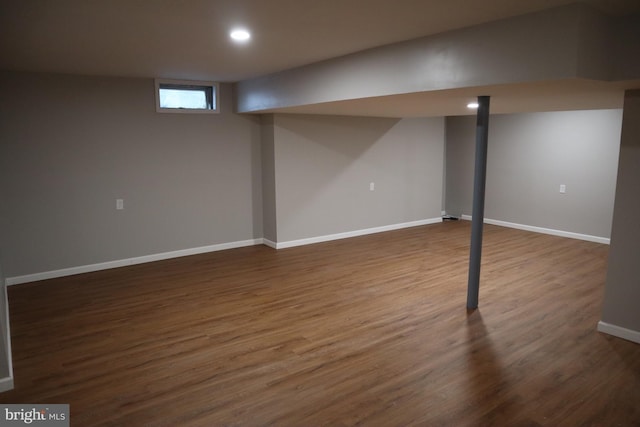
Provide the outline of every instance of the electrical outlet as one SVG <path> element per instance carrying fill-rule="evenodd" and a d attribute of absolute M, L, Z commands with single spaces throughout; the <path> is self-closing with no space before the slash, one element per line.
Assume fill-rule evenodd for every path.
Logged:
<path fill-rule="evenodd" d="M 370 191 L 374 191 L 375 189 L 375 183 L 373 182 L 371 182 L 369 186 Z"/>
<path fill-rule="evenodd" d="M 566 192 L 566 186 L 565 184 L 561 184 L 560 187 L 559 191 L 561 194 L 565 194 Z"/>
<path fill-rule="evenodd" d="M 123 210 L 124 208 L 124 203 L 123 199 L 116 199 L 116 209 L 119 210 Z"/>

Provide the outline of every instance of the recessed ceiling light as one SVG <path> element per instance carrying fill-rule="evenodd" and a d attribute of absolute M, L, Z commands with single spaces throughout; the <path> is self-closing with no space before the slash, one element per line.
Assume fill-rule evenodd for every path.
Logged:
<path fill-rule="evenodd" d="M 250 33 L 247 30 L 243 29 L 235 29 L 230 32 L 230 37 L 234 40 L 239 42 L 243 42 L 248 41 L 251 37 Z"/>
<path fill-rule="evenodd" d="M 470 102 L 472 103 L 468 103 L 467 106 L 470 109 L 475 109 L 479 107 L 479 104 L 476 102 Z"/>

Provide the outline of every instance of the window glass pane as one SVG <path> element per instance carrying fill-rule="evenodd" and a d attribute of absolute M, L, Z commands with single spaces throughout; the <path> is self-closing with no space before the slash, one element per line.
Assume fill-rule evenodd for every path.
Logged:
<path fill-rule="evenodd" d="M 159 88 L 160 100 L 160 108 L 175 108 L 198 109 L 205 109 L 212 108 L 207 105 L 207 99 L 205 90 L 189 90 L 173 89 Z"/>
<path fill-rule="evenodd" d="M 155 79 L 156 93 L 156 111 L 168 113 L 218 113 L 217 103 L 218 105 L 218 84 L 214 82 L 198 81 L 188 81 L 165 79 Z"/>

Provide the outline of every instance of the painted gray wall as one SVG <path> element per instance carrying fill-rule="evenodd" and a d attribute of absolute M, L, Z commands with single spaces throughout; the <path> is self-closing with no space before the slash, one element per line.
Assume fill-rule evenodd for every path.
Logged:
<path fill-rule="evenodd" d="M 627 80 L 638 79 L 640 75 L 640 13 L 621 18 L 615 23 L 615 29 L 614 36 L 615 42 L 611 53 L 612 61 L 613 75 L 616 80 Z"/>
<path fill-rule="evenodd" d="M 275 152 L 275 166 L 278 242 L 283 242 L 400 223 L 440 217 L 443 173 L 444 139 L 444 118 L 392 119 L 353 117 L 288 115 L 276 114 L 274 118 Z M 375 191 L 369 191 L 370 182 L 375 182 Z"/>
<path fill-rule="evenodd" d="M 277 242 L 276 189 L 275 178 L 275 158 L 274 135 L 274 120 L 273 115 L 265 115 L 261 117 L 262 121 L 261 134 L 262 170 L 262 186 L 263 208 L 263 226 L 264 238 L 274 243 Z"/>
<path fill-rule="evenodd" d="M 605 81 L 640 78 L 637 60 L 630 56 L 638 50 L 637 36 L 640 19 L 635 17 L 616 20 L 585 4 L 575 4 L 380 47 L 240 82 L 238 86 L 238 111 L 252 112 L 322 103 L 419 92 L 518 83 L 587 78 Z"/>
<path fill-rule="evenodd" d="M 640 153 L 640 90 L 626 92 L 625 99 L 619 162 L 609 261 L 601 321 L 640 333 L 640 311 L 637 306 L 640 299 L 640 221 Z"/>
<path fill-rule="evenodd" d="M 444 207 L 447 214 L 456 216 L 471 215 L 473 191 L 473 180 L 474 164 L 476 117 L 446 117 L 446 133 L 445 202 Z M 491 143 L 489 153 L 493 150 L 493 140 Z M 491 139 L 491 120 L 490 116 L 490 131 L 489 136 Z"/>
<path fill-rule="evenodd" d="M 260 122 L 258 117 L 236 115 L 232 111 L 232 89 L 230 85 L 221 85 L 221 114 L 168 114 L 155 112 L 153 79 L 107 78 L 1 72 L 0 78 L 0 225 L 6 277 L 10 277 L 158 253 L 262 237 L 260 150 Z M 115 210 L 115 198 L 124 198 L 124 211 Z"/>
<path fill-rule="evenodd" d="M 485 218 L 608 238 L 610 234 L 615 190 L 622 114 L 621 110 L 595 110 L 505 115 L 490 116 Z M 446 212 L 453 215 L 471 215 L 475 140 L 475 116 L 447 117 Z M 566 194 L 559 194 L 560 184 L 566 184 Z"/>
<path fill-rule="evenodd" d="M 0 338 L 0 380 L 1 380 L 10 376 L 9 351 L 8 343 L 9 331 L 6 324 L 8 302 L 6 299 L 6 291 L 5 278 L 2 267 L 2 262 L 0 258 Z"/>

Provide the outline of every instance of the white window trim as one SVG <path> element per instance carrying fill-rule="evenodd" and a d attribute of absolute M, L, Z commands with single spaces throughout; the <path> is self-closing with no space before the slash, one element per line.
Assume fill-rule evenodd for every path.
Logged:
<path fill-rule="evenodd" d="M 155 78 L 155 90 L 156 112 L 160 113 L 185 114 L 218 114 L 220 111 L 219 83 L 215 82 L 205 81 L 177 80 L 173 79 L 163 79 Z M 194 109 L 162 108 L 160 106 L 160 99 L 159 92 L 161 84 L 166 84 L 183 85 L 187 86 L 191 85 L 202 86 L 209 86 L 213 88 L 214 93 L 215 109 Z"/>

